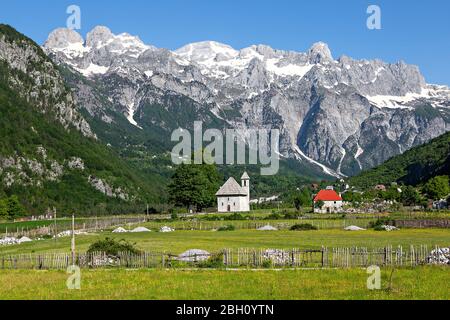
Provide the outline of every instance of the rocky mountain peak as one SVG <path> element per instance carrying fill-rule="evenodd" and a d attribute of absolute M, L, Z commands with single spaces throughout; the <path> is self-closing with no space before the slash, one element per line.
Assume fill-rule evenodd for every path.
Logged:
<path fill-rule="evenodd" d="M 235 57 L 238 55 L 238 51 L 237 51 L 230 46 L 218 42 L 212 41 L 203 41 L 189 44 L 175 51 L 176 54 L 185 59 L 196 62 L 201 63 L 212 59 L 221 60 L 230 59 Z"/>
<path fill-rule="evenodd" d="M 85 48 L 88 52 L 67 54 L 68 50 L 52 51 L 59 58 L 58 62 L 64 63 L 108 89 L 104 100 L 111 100 L 133 125 L 146 130 L 144 120 L 148 101 L 166 106 L 172 104 L 165 99 L 168 95 L 191 99 L 206 113 L 211 112 L 220 120 L 226 121 L 237 127 L 259 126 L 278 127 L 283 131 L 280 152 L 287 157 L 291 157 L 313 164 L 334 175 L 350 175 L 380 163 L 390 157 L 444 132 L 450 130 L 449 88 L 427 86 L 418 68 L 401 62 L 392 64 L 377 60 L 357 60 L 343 55 L 335 62 L 327 43 L 317 42 L 306 53 L 273 49 L 265 45 L 255 45 L 239 50 L 218 42 L 206 41 L 189 44 L 175 51 L 155 48 L 151 50 L 137 38 L 128 34 L 112 35 L 108 28 L 98 27 L 90 33 L 97 43 L 106 43 L 102 47 Z M 83 89 L 78 91 L 78 98 L 82 101 L 90 100 Z M 110 86 L 111 78 L 120 74 L 120 82 Z M 160 119 L 151 119 L 152 124 L 158 124 Z"/>
<path fill-rule="evenodd" d="M 327 44 L 323 42 L 318 42 L 314 44 L 313 45 L 308 52 L 309 60 L 310 58 L 310 63 L 314 64 L 329 60 L 333 60 L 333 58 L 330 50 Z"/>
<path fill-rule="evenodd" d="M 45 47 L 50 48 L 65 48 L 71 44 L 79 44 L 83 45 L 84 41 L 81 35 L 75 31 L 70 29 L 64 28 L 59 28 L 51 32 L 47 40 L 44 45 Z"/>
<path fill-rule="evenodd" d="M 114 34 L 112 33 L 110 29 L 104 26 L 96 26 L 95 28 L 88 33 L 86 39 L 86 43 L 87 47 L 98 47 L 102 45 L 104 45 L 110 40 L 114 38 Z"/>

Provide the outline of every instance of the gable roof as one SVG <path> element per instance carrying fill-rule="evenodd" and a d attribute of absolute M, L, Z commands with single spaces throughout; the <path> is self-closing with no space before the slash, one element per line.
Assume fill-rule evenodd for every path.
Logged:
<path fill-rule="evenodd" d="M 336 191 L 332 190 L 321 190 L 316 196 L 314 199 L 314 202 L 323 201 L 342 201 L 342 199 Z"/>
<path fill-rule="evenodd" d="M 247 196 L 246 190 L 243 189 L 236 181 L 233 177 L 230 177 L 227 181 L 219 190 L 216 194 L 216 196 Z"/>
<path fill-rule="evenodd" d="M 247 172 L 244 172 L 241 178 L 241 180 L 250 180 L 250 178 Z"/>

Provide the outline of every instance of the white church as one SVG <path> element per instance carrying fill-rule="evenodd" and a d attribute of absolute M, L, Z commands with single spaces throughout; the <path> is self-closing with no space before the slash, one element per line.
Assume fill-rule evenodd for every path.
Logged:
<path fill-rule="evenodd" d="M 222 213 L 227 212 L 250 212 L 250 176 L 245 171 L 241 178 L 241 185 L 231 176 L 227 181 L 219 190 L 216 194 L 218 203 L 218 212 Z"/>

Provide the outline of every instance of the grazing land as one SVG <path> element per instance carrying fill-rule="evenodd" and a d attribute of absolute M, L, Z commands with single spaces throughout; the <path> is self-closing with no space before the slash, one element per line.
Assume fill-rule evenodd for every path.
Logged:
<path fill-rule="evenodd" d="M 136 244 L 138 249 L 151 251 L 164 251 L 178 254 L 186 250 L 195 248 L 210 251 L 216 251 L 226 248 L 302 248 L 319 249 L 323 246 L 332 247 L 358 247 L 377 248 L 389 245 L 395 246 L 400 245 L 407 246 L 412 245 L 449 246 L 450 238 L 450 229 L 404 229 L 392 232 L 385 232 L 368 230 L 355 232 L 331 229 L 329 230 L 303 231 L 290 231 L 286 230 L 276 231 L 241 230 L 223 232 L 213 231 L 177 231 L 170 233 L 151 232 L 145 233 L 129 233 L 117 234 L 106 232 L 90 235 L 81 235 L 76 237 L 77 251 L 86 251 L 91 243 L 106 237 L 112 237 L 119 240 L 124 239 Z M 0 254 L 10 254 L 56 252 L 70 252 L 71 237 L 37 241 L 16 245 L 0 247 Z"/>
<path fill-rule="evenodd" d="M 83 270 L 81 276 L 81 290 L 68 290 L 66 286 L 67 274 L 62 271 L 0 271 L 0 299 L 111 299 L 115 300 L 126 299 L 222 299 L 226 300 L 243 299 L 255 300 L 278 299 L 376 299 L 450 299 L 450 291 L 447 286 L 450 281 L 450 273 L 446 267 L 424 267 L 412 269 L 398 269 L 394 271 L 389 288 L 391 269 L 382 269 L 381 290 L 368 290 L 366 285 L 368 276 L 365 269 L 286 270 L 282 271 L 267 270 L 261 271 L 192 270 L 188 271 L 176 270 L 126 270 L 122 269 L 100 270 Z"/>
<path fill-rule="evenodd" d="M 125 269 L 127 267 L 86 269 L 81 270 L 81 290 L 67 290 L 66 281 L 69 275 L 65 271 L 49 270 L 0 270 L 0 299 L 221 299 L 225 300 L 242 299 L 260 300 L 265 299 L 442 299 L 450 299 L 448 287 L 450 276 L 449 267 L 421 266 L 413 268 L 395 267 L 391 281 L 391 267 L 382 269 L 382 289 L 373 291 L 366 289 L 368 275 L 365 268 L 290 269 L 290 267 L 279 270 L 269 268 L 254 270 L 244 267 L 237 270 L 215 269 L 195 269 L 195 265 L 186 269 L 180 268 Z M 343 219 L 337 216 L 302 219 L 270 219 L 270 213 L 261 211 L 253 215 L 255 220 L 236 221 L 221 219 L 217 220 L 201 217 L 190 220 L 156 220 L 122 225 L 129 231 L 138 226 L 149 228 L 152 232 L 132 233 L 111 233 L 114 227 L 100 228 L 89 233 L 76 236 L 76 252 L 86 252 L 91 244 L 107 237 L 119 240 L 123 239 L 133 244 L 139 250 L 177 255 L 189 249 L 201 249 L 212 253 L 227 249 L 251 248 L 256 249 L 307 249 L 363 247 L 369 249 L 390 246 L 411 246 L 450 247 L 450 229 L 416 229 L 404 228 L 392 232 L 368 230 L 360 231 L 343 231 L 344 226 L 355 225 L 366 227 L 378 217 L 364 215 Z M 16 245 L 0 246 L 0 256 L 7 256 L 52 253 L 70 253 L 71 237 L 60 237 L 53 239 L 37 240 Z M 319 229 L 309 231 L 290 231 L 289 226 L 297 223 L 310 223 Z M 25 228 L 40 228 L 41 224 L 19 222 L 7 224 L 9 230 Z M 255 226 L 268 224 L 280 227 L 278 231 L 258 231 Z M 67 230 L 71 220 L 61 219 L 58 223 L 58 231 Z M 235 231 L 216 231 L 219 226 L 234 225 Z M 163 225 L 175 228 L 174 232 L 158 232 Z M 91 220 L 77 220 L 78 225 L 93 224 Z M 430 218 L 425 213 L 419 217 Z"/>

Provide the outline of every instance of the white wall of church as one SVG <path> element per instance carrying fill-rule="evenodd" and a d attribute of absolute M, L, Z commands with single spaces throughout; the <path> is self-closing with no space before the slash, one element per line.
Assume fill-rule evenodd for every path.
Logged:
<path fill-rule="evenodd" d="M 246 212 L 250 211 L 249 205 L 246 196 L 231 196 L 229 197 L 218 197 L 218 212 Z"/>

